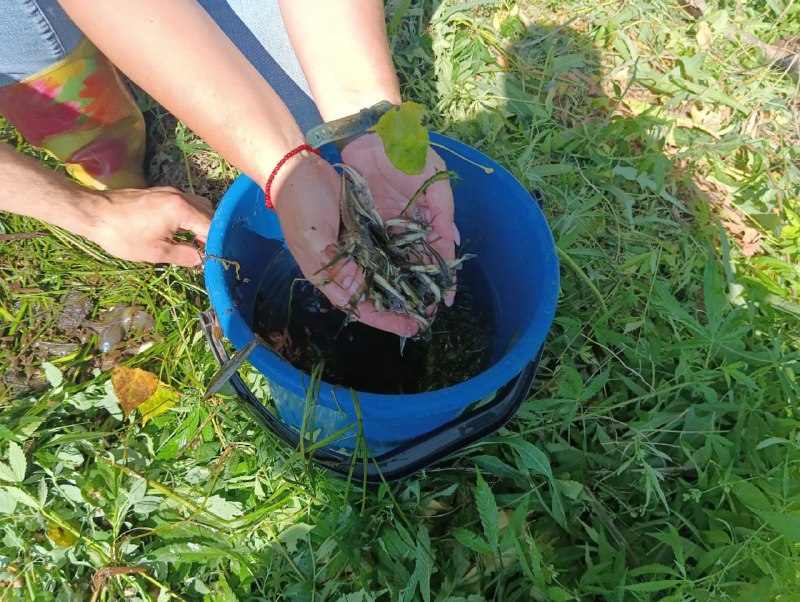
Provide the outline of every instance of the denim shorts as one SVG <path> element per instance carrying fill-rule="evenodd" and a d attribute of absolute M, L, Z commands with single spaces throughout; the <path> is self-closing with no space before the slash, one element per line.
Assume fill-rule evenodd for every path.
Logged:
<path fill-rule="evenodd" d="M 277 0 L 198 0 L 199 3 L 281 97 L 296 119 L 302 131 L 306 131 L 321 120 L 283 24 Z M 56 0 L 4 0 L 0 16 L 0 88 L 36 74 L 66 57 L 84 37 L 80 31 L 64 12 Z"/>

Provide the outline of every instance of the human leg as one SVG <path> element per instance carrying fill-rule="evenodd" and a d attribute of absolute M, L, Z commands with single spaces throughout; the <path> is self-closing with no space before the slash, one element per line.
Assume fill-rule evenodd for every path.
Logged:
<path fill-rule="evenodd" d="M 114 67 L 75 27 L 54 0 L 10 0 L 0 15 L 0 31 L 3 35 L 3 43 L 0 47 L 0 113 L 32 144 L 47 151 L 65 164 L 69 173 L 82 184 L 94 188 L 144 187 L 146 183 L 142 172 L 145 138 L 143 118 L 133 98 Z"/>

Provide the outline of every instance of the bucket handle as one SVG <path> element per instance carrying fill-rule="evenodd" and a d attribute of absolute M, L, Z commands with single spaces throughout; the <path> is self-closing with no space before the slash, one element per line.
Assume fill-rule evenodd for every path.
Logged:
<path fill-rule="evenodd" d="M 507 423 L 515 414 L 533 384 L 543 351 L 543 344 L 534 358 L 517 377 L 498 391 L 494 400 L 474 410 L 464 414 L 444 425 L 378 456 L 356 459 L 350 456 L 322 448 L 315 449 L 310 455 L 316 464 L 342 476 L 350 476 L 354 481 L 374 484 L 399 480 L 442 460 L 463 448 L 493 433 Z M 292 448 L 297 448 L 300 441 L 300 434 L 288 426 L 278 417 L 262 405 L 245 383 L 237 371 L 228 381 L 236 393 L 239 401 L 261 426 L 271 431 Z M 215 359 L 221 365 L 226 363 L 229 357 L 220 340 L 214 336 L 214 324 L 216 319 L 212 309 L 200 313 L 200 323 Z"/>

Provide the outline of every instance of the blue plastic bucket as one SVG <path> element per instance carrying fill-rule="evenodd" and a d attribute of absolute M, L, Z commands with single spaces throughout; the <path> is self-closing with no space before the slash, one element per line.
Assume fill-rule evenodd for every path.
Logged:
<path fill-rule="evenodd" d="M 330 446 L 353 449 L 359 429 L 370 451 L 375 454 L 390 450 L 448 423 L 477 401 L 485 399 L 515 379 L 541 349 L 554 318 L 559 287 L 559 265 L 552 235 L 542 212 L 530 193 L 505 169 L 481 153 L 453 139 L 433 133 L 430 141 L 443 147 L 436 149 L 460 178 L 454 189 L 456 222 L 462 239 L 488 276 L 497 307 L 497 348 L 503 351 L 488 369 L 467 381 L 445 388 L 424 393 L 395 395 L 355 392 L 322 381 L 313 412 L 306 411 L 307 392 L 311 378 L 265 347 L 258 347 L 249 358 L 250 363 L 268 379 L 271 396 L 282 421 L 291 428 L 300 429 L 302 425 L 320 441 L 347 430 L 348 434 Z M 214 216 L 207 243 L 205 267 L 206 287 L 224 335 L 239 350 L 254 339 L 252 327 L 256 293 L 267 265 L 284 246 L 277 216 L 265 208 L 261 186 L 243 175 L 235 181 L 222 200 Z M 332 162 L 338 160 L 335 150 L 327 148 L 323 155 Z M 355 404 L 359 405 L 361 424 Z"/>

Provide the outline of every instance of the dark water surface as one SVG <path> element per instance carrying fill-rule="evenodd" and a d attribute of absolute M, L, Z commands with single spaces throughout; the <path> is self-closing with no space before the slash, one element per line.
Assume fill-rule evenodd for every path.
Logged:
<path fill-rule="evenodd" d="M 429 340 L 407 340 L 401 356 L 399 337 L 355 322 L 347 323 L 345 313 L 333 308 L 324 296 L 303 278 L 290 253 L 283 248 L 269 264 L 258 290 L 254 306 L 253 328 L 274 350 L 300 370 L 309 373 L 321 361 L 325 362 L 323 378 L 326 382 L 372 393 L 403 394 L 431 391 L 460 383 L 482 372 L 498 359 L 494 333 L 497 327 L 497 302 L 486 275 L 475 258 L 466 262 L 458 273 L 458 291 L 454 305 L 449 308 L 440 305 Z"/>

